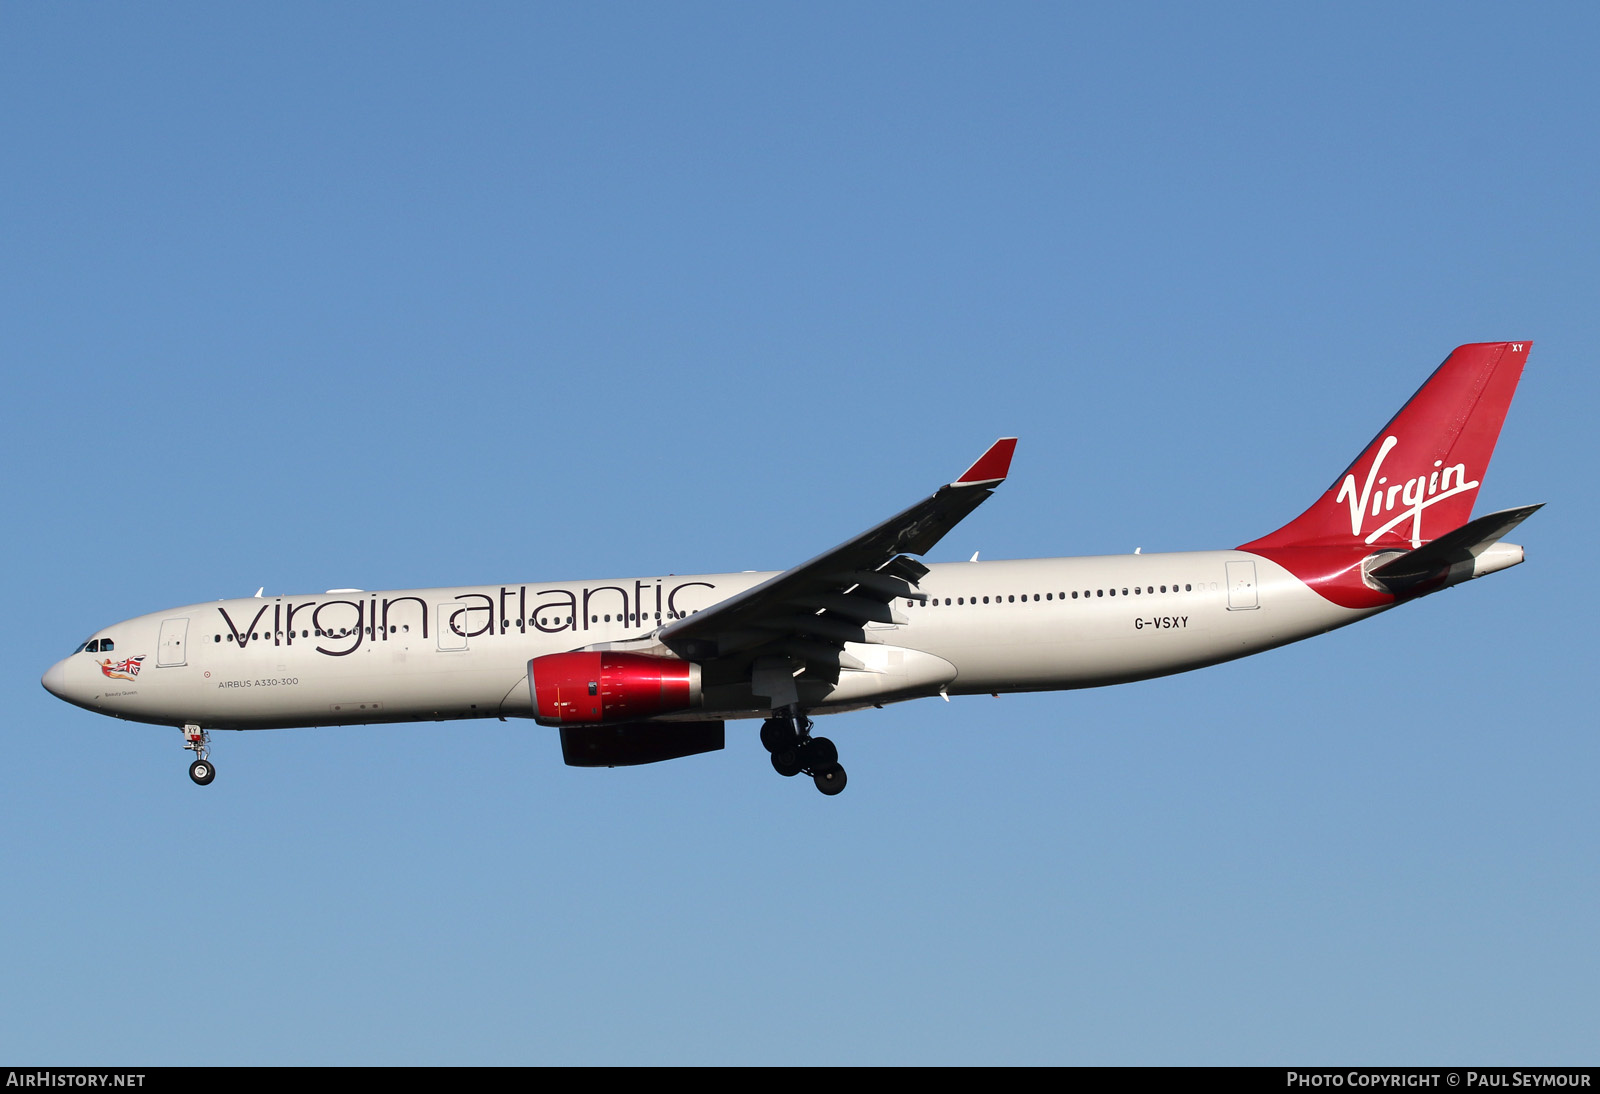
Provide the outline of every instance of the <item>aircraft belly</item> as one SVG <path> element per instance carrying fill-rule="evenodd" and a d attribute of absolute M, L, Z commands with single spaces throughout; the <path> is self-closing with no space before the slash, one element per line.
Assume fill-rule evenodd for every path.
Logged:
<path fill-rule="evenodd" d="M 891 645 L 846 643 L 845 651 L 864 668 L 841 670 L 837 685 L 827 693 L 824 703 L 830 705 L 881 701 L 935 694 L 955 681 L 958 675 L 957 667 L 945 658 L 922 650 Z"/>

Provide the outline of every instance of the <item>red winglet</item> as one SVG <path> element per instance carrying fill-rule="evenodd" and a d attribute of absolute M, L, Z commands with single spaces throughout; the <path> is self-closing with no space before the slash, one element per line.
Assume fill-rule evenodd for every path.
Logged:
<path fill-rule="evenodd" d="M 1010 437 L 997 440 L 962 476 L 955 480 L 955 484 L 972 484 L 1003 481 L 1007 476 L 1018 438 Z"/>

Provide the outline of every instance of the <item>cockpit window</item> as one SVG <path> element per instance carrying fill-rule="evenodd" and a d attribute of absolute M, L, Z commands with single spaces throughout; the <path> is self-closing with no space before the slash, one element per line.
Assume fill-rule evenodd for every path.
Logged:
<path fill-rule="evenodd" d="M 112 640 L 108 638 L 100 639 L 99 646 L 99 652 L 111 652 L 114 648 L 114 644 Z"/>
<path fill-rule="evenodd" d="M 81 644 L 72 652 L 76 653 L 80 652 L 84 652 L 87 648 L 90 643 L 86 642 Z"/>

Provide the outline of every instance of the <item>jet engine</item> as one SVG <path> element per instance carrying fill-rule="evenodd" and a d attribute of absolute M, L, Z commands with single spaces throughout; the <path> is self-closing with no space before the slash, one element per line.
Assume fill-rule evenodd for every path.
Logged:
<path fill-rule="evenodd" d="M 535 720 L 549 726 L 593 725 L 637 721 L 657 715 L 693 709 L 701 704 L 701 666 L 695 662 L 617 651 L 577 651 L 536 657 L 529 662 L 528 673 Z"/>
<path fill-rule="evenodd" d="M 646 764 L 724 749 L 725 743 L 724 721 L 711 721 L 638 723 L 600 726 L 565 726 L 560 729 L 563 757 L 566 765 L 580 767 L 614 767 Z"/>

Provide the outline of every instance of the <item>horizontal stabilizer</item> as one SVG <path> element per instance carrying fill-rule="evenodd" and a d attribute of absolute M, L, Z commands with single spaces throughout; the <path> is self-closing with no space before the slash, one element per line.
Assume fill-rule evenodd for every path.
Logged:
<path fill-rule="evenodd" d="M 1478 518 L 1418 548 L 1392 558 L 1369 571 L 1368 576 L 1398 595 L 1438 578 L 1456 577 L 1450 584 L 1478 575 L 1477 559 L 1540 508 L 1542 503 L 1492 513 Z"/>

